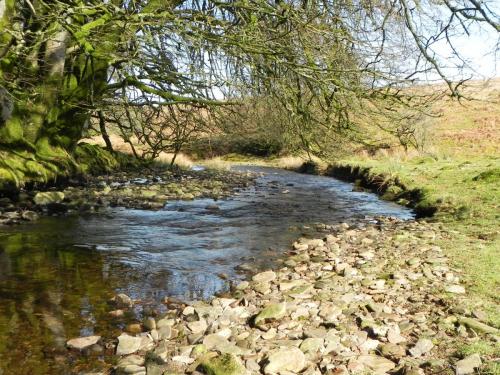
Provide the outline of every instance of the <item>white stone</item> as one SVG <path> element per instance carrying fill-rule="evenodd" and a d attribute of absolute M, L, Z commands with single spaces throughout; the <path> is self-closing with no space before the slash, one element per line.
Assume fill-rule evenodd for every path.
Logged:
<path fill-rule="evenodd" d="M 268 282 L 272 281 L 276 279 L 276 276 L 275 272 L 271 271 L 267 271 L 256 274 L 252 278 L 252 280 L 255 282 L 261 283 L 262 282 Z"/>
<path fill-rule="evenodd" d="M 82 337 L 71 339 L 67 342 L 67 346 L 72 349 L 82 350 L 96 344 L 101 338 L 101 336 L 89 336 L 85 337 Z"/>
<path fill-rule="evenodd" d="M 131 354 L 139 350 L 141 346 L 142 342 L 142 337 L 136 337 L 130 336 L 123 332 L 118 338 L 118 345 L 116 351 L 116 355 L 126 355 Z"/>
<path fill-rule="evenodd" d="M 203 319 L 198 320 L 200 321 L 195 321 L 187 323 L 187 327 L 190 329 L 193 334 L 203 333 L 207 328 L 208 327 L 207 322 Z"/>
<path fill-rule="evenodd" d="M 302 351 L 295 347 L 285 349 L 281 349 L 271 353 L 267 359 L 267 363 L 264 368 L 264 373 L 267 374 L 284 373 L 282 372 L 289 371 L 294 373 L 298 373 L 305 368 L 305 357 Z"/>
<path fill-rule="evenodd" d="M 463 286 L 459 285 L 450 285 L 445 288 L 445 291 L 449 293 L 460 294 L 465 294 L 465 289 Z"/>

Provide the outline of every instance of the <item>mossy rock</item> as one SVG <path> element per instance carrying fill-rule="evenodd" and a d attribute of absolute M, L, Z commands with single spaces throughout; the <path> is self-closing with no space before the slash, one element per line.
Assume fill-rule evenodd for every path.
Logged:
<path fill-rule="evenodd" d="M 141 190 L 140 192 L 140 196 L 144 198 L 153 198 L 157 196 L 158 194 L 158 192 L 154 190 Z"/>
<path fill-rule="evenodd" d="M 66 195 L 62 192 L 38 192 L 33 199 L 36 205 L 46 205 L 54 203 L 59 203 L 63 201 Z"/>
<path fill-rule="evenodd" d="M 238 358 L 231 354 L 223 354 L 215 358 L 202 359 L 198 368 L 203 372 L 208 375 L 242 375 L 246 374 L 246 369 Z"/>
<path fill-rule="evenodd" d="M 276 320 L 282 318 L 286 315 L 287 308 L 286 307 L 286 303 L 281 303 L 277 304 L 271 304 L 267 306 L 255 317 L 254 321 L 255 325 L 265 322 L 269 320 Z"/>
<path fill-rule="evenodd" d="M 192 350 L 192 355 L 195 357 L 197 357 L 206 353 L 207 351 L 207 347 L 203 344 L 199 344 L 195 346 L 194 346 Z"/>
<path fill-rule="evenodd" d="M 18 181 L 15 175 L 9 170 L 5 168 L 0 167 L 0 191 L 9 191 L 14 190 L 16 189 L 18 185 Z"/>
<path fill-rule="evenodd" d="M 402 188 L 394 184 L 389 186 L 381 197 L 382 199 L 392 201 L 396 200 L 403 192 Z"/>

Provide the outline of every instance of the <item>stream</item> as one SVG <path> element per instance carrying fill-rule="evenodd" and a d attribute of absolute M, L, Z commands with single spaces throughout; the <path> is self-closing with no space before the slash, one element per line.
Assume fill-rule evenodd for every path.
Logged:
<path fill-rule="evenodd" d="M 334 224 L 346 221 L 353 222 L 379 215 L 410 219 L 414 216 L 409 209 L 381 200 L 374 194 L 352 191 L 352 185 L 327 177 L 300 174 L 279 169 L 244 166 L 236 169 L 260 173 L 255 185 L 227 199 L 218 201 L 207 199 L 168 202 L 163 210 L 151 211 L 114 208 L 103 214 L 67 217 L 45 217 L 36 222 L 12 227 L 0 227 L 0 375 L 15 374 L 68 374 L 76 362 L 68 358 L 64 343 L 71 338 L 94 333 L 108 337 L 119 334 L 126 324 L 147 311 L 165 309 L 161 302 L 167 296 L 184 300 L 205 299 L 217 292 L 228 288 L 229 282 L 245 278 L 235 267 L 243 263 L 259 269 L 269 268 L 279 263 L 283 253 L 296 238 L 314 231 L 314 223 Z M 108 300 L 119 291 L 139 301 L 126 319 L 110 318 Z"/>

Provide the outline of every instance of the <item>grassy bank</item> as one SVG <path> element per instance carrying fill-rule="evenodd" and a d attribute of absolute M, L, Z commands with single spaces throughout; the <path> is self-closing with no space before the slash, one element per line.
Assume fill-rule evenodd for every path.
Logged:
<path fill-rule="evenodd" d="M 500 312 L 498 307 L 500 292 L 500 242 L 499 238 L 500 166 L 500 133 L 498 127 L 500 116 L 500 81 L 487 88 L 481 88 L 472 94 L 481 100 L 463 103 L 444 101 L 440 104 L 441 117 L 432 121 L 427 130 L 429 141 L 423 152 L 402 153 L 396 150 L 371 156 L 361 154 L 342 159 L 334 163 L 334 169 L 350 168 L 354 172 L 351 177 L 363 175 L 365 181 L 379 187 L 381 193 L 389 199 L 415 205 L 418 210 L 428 208 L 436 211 L 432 219 L 442 222 L 452 235 L 440 244 L 455 266 L 463 271 L 463 276 L 469 286 L 470 298 L 470 308 L 477 308 L 487 311 L 490 323 L 500 327 Z"/>
<path fill-rule="evenodd" d="M 420 192 L 415 203 L 417 208 L 436 209 L 433 219 L 445 223 L 447 228 L 452 231 L 452 236 L 441 244 L 456 266 L 462 269 L 475 299 L 471 299 L 471 307 L 484 302 L 489 308 L 491 321 L 500 326 L 500 315 L 497 307 L 499 296 L 500 245 L 498 235 L 498 206 L 500 173 L 499 160 L 486 156 L 472 160 L 455 159 L 445 160 L 430 160 L 426 158 L 414 158 L 407 160 L 395 160 L 391 157 L 383 158 L 353 158 L 341 161 L 337 166 L 347 166 L 353 169 L 352 176 L 356 178 L 364 177 L 375 185 L 380 184 L 386 192 L 383 196 L 404 203 L 408 192 Z"/>

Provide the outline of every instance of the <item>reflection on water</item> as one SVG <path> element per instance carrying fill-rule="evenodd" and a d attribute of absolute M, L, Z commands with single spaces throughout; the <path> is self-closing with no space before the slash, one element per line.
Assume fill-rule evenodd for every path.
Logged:
<path fill-rule="evenodd" d="M 206 199 L 187 202 L 169 202 L 163 211 L 151 211 L 116 209 L 104 215 L 67 218 L 45 218 L 34 224 L 0 229 L 0 374 L 44 374 L 67 373 L 70 369 L 64 346 L 65 341 L 72 337 L 94 333 L 112 335 L 123 327 L 109 319 L 107 300 L 118 290 L 146 303 L 157 304 L 164 296 L 175 296 L 187 299 L 206 298 L 228 285 L 216 275 L 223 272 L 233 279 L 240 277 L 233 268 L 244 261 L 263 267 L 270 265 L 290 242 L 302 233 L 297 228 L 317 222 L 332 223 L 375 215 L 387 215 L 410 218 L 411 212 L 393 204 L 380 201 L 372 194 L 351 192 L 351 185 L 325 177 L 303 175 L 274 169 L 253 167 L 248 169 L 264 173 L 255 186 L 230 199 L 216 202 Z"/>

